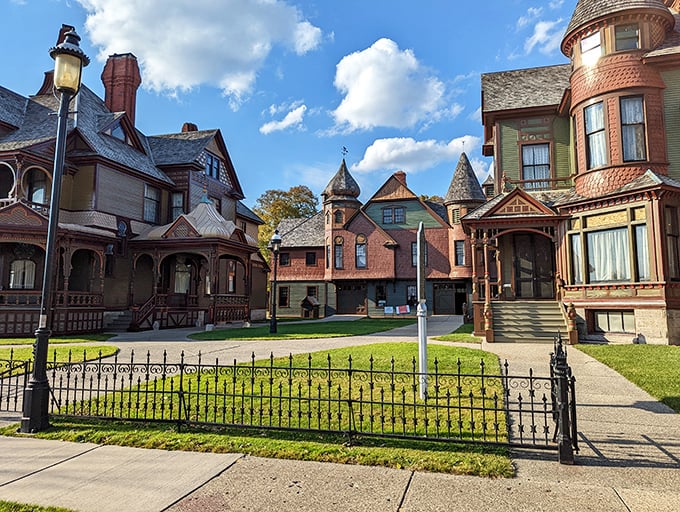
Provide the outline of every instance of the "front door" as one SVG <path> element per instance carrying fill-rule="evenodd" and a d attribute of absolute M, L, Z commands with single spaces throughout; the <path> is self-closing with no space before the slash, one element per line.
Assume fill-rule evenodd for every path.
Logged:
<path fill-rule="evenodd" d="M 555 268 L 553 242 L 547 237 L 531 233 L 526 234 L 514 234 L 515 265 L 515 291 L 517 298 L 554 299 L 554 274 Z"/>

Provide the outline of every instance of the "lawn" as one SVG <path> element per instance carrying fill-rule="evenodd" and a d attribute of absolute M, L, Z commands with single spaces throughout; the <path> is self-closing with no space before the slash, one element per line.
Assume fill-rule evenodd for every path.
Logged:
<path fill-rule="evenodd" d="M 468 343 L 481 343 L 482 338 L 472 335 L 473 330 L 474 326 L 472 323 L 465 323 L 460 326 L 455 330 L 451 333 L 443 336 L 433 337 L 432 339 L 440 341 L 446 341 Z"/>
<path fill-rule="evenodd" d="M 69 509 L 62 508 L 56 507 L 42 507 L 34 505 L 25 504 L 21 504 L 13 502 L 4 501 L 0 500 L 0 512 L 73 512 Z"/>
<path fill-rule="evenodd" d="M 73 344 L 99 342 L 106 341 L 115 335 L 109 334 L 86 334 L 84 335 L 63 336 L 57 337 L 50 337 L 49 342 L 51 344 Z M 0 346 L 27 345 L 32 345 L 35 341 L 35 337 L 29 338 L 0 338 Z"/>
<path fill-rule="evenodd" d="M 419 470 L 497 477 L 512 477 L 514 470 L 504 448 L 434 441 L 368 437 L 358 434 L 351 437 L 317 430 L 299 432 L 266 428 L 271 426 L 266 417 L 288 420 L 317 416 L 311 410 L 317 402 L 305 400 L 310 390 L 315 397 L 318 388 L 340 394 L 346 393 L 341 372 L 277 372 L 250 372 L 253 362 L 237 366 L 245 384 L 230 388 L 232 376 L 220 373 L 208 372 L 184 377 L 185 390 L 189 389 L 188 379 L 192 379 L 194 392 L 185 392 L 188 410 L 195 420 L 220 418 L 223 413 L 244 416 L 255 426 L 249 429 L 234 427 L 185 427 L 178 433 L 175 424 L 114 421 L 100 421 L 75 418 L 52 417 L 53 428 L 39 436 L 53 439 L 167 449 L 245 453 L 257 456 L 383 466 Z M 391 343 L 348 348 L 264 361 L 262 365 L 305 368 L 328 365 L 329 355 L 335 368 L 348 368 L 350 354 L 355 372 L 372 367 L 376 373 L 379 369 L 410 370 L 419 350 L 416 343 Z M 459 358 L 462 372 L 478 372 L 481 358 L 485 360 L 488 374 L 499 372 L 498 359 L 494 355 L 470 348 L 432 346 L 428 352 L 431 372 L 437 359 L 439 373 L 457 371 Z M 396 383 L 394 388 L 407 390 L 408 407 L 396 406 L 396 425 L 401 428 L 401 417 L 408 417 L 407 423 L 422 426 L 423 414 L 429 414 L 432 433 L 435 414 L 435 399 L 431 397 L 429 409 L 424 413 L 421 403 L 415 416 L 406 416 L 416 409 L 410 380 Z M 152 399 L 157 402 L 139 408 L 133 402 L 130 408 L 159 417 L 159 403 L 168 410 L 171 397 L 166 391 L 171 385 L 177 389 L 176 377 L 164 383 L 162 389 L 153 384 Z M 251 379 L 254 374 L 266 385 L 273 374 L 275 390 L 280 384 L 296 390 L 297 395 L 285 391 L 283 401 L 270 391 L 260 394 L 259 380 Z M 88 412 L 114 400 L 117 408 L 138 394 L 134 392 L 116 398 L 112 395 L 106 400 L 99 399 L 83 406 Z M 381 414 L 389 425 L 394 412 L 381 413 L 380 406 L 365 403 L 364 427 L 372 414 L 379 425 Z M 455 385 L 442 378 L 437 383 L 440 393 L 455 392 Z M 463 437 L 469 439 L 471 419 L 462 410 L 461 425 L 466 431 Z M 488 381 L 484 393 L 503 393 L 499 384 Z M 464 390 L 465 396 L 481 394 L 478 381 Z M 357 393 L 362 381 L 361 373 L 354 373 L 353 393 Z M 332 414 L 321 418 L 336 423 L 336 402 L 330 402 Z M 499 422 L 501 433 L 505 437 L 505 420 L 503 416 Z M 451 417 L 452 424 L 458 429 L 458 418 Z M 373 387 L 363 382 L 366 392 Z M 387 381 L 387 390 L 394 386 Z M 375 389 L 377 404 L 378 384 Z"/>
<path fill-rule="evenodd" d="M 208 331 L 192 334 L 190 338 L 198 340 L 232 340 L 236 339 L 259 340 L 277 340 L 325 338 L 354 336 L 371 334 L 409 325 L 416 322 L 416 318 L 399 319 L 364 318 L 353 321 L 334 321 L 299 323 L 285 322 L 277 325 L 277 333 L 273 334 L 269 333 L 269 325 L 244 328 L 231 328 Z"/>
<path fill-rule="evenodd" d="M 101 357 L 107 357 L 113 355 L 118 351 L 118 347 L 110 345 L 99 345 L 97 346 L 77 347 L 65 346 L 50 347 L 48 353 L 48 363 L 55 361 L 59 362 L 91 360 L 99 357 L 101 351 Z M 19 346 L 17 347 L 0 348 L 0 360 L 5 360 L 22 361 L 32 359 L 33 355 L 33 348 L 26 346 Z"/>
<path fill-rule="evenodd" d="M 593 357 L 613 369 L 663 403 L 680 413 L 680 346 L 634 344 L 626 345 L 598 345 L 580 344 L 575 347 Z"/>

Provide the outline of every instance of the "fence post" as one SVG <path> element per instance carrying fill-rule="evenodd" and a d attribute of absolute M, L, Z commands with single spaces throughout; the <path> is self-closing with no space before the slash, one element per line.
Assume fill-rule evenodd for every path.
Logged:
<path fill-rule="evenodd" d="M 551 355 L 552 371 L 554 376 L 553 385 L 557 386 L 557 427 L 558 461 L 562 464 L 574 464 L 574 459 L 573 446 L 571 438 L 570 414 L 569 399 L 571 369 L 567 363 L 567 356 L 562 343 L 561 335 L 559 333 L 555 342 L 555 352 Z"/>

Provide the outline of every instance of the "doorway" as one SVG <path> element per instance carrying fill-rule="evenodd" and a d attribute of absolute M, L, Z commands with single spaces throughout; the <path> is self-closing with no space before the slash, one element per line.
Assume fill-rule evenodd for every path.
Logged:
<path fill-rule="evenodd" d="M 531 233 L 513 235 L 514 254 L 515 294 L 517 298 L 532 299 L 553 299 L 555 295 L 555 287 L 554 283 L 555 267 L 554 247 L 552 240 L 547 237 Z"/>

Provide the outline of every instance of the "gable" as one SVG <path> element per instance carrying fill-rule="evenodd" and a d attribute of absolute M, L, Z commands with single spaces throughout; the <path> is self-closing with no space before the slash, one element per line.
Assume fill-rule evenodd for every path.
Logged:
<path fill-rule="evenodd" d="M 184 216 L 180 216 L 161 237 L 166 238 L 197 238 L 201 236 L 198 232 L 187 220 Z"/>
<path fill-rule="evenodd" d="M 393 176 L 392 175 L 385 183 L 373 196 L 369 201 L 379 200 L 380 201 L 390 201 L 406 199 L 414 199 L 418 197 L 411 191 L 400 181 Z"/>
<path fill-rule="evenodd" d="M 499 216 L 555 216 L 555 212 L 550 209 L 521 189 L 517 188 L 510 193 L 496 205 L 483 215 L 484 218 Z"/>
<path fill-rule="evenodd" d="M 41 215 L 21 202 L 16 202 L 4 208 L 0 209 L 0 226 L 15 227 L 38 228 L 42 228 L 46 229 L 48 221 L 47 218 Z"/>

